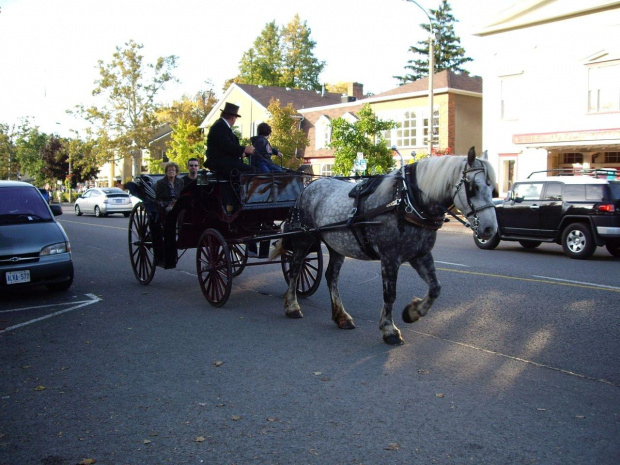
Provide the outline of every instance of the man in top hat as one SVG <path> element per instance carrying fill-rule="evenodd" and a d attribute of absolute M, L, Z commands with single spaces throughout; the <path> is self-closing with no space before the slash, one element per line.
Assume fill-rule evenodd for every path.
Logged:
<path fill-rule="evenodd" d="M 254 171 L 253 167 L 243 163 L 243 157 L 253 154 L 255 150 L 253 146 L 245 146 L 240 145 L 238 137 L 233 133 L 232 128 L 239 115 L 239 106 L 226 102 L 224 107 L 221 111 L 221 118 L 214 123 L 208 132 L 206 154 L 207 159 L 204 165 L 211 170 L 222 175 L 229 175 L 231 171 L 235 170 L 242 171 Z"/>

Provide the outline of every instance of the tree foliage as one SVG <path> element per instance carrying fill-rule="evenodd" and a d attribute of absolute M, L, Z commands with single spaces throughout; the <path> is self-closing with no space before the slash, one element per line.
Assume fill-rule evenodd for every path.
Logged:
<path fill-rule="evenodd" d="M 198 126 L 182 117 L 176 124 L 172 125 L 173 132 L 167 153 L 168 158 L 172 161 L 176 162 L 181 168 L 186 167 L 190 158 L 196 158 L 199 160 L 204 160 L 205 143 L 201 135 L 202 132 Z"/>
<path fill-rule="evenodd" d="M 239 74 L 233 81 L 239 83 L 285 87 L 309 90 L 320 90 L 319 76 L 325 66 L 325 62 L 317 59 L 314 55 L 314 49 L 317 43 L 311 39 L 311 31 L 306 22 L 300 20 L 299 15 L 295 15 L 288 25 L 279 29 L 274 21 L 267 23 L 260 35 L 255 40 L 252 48 L 243 53 L 239 67 Z"/>
<path fill-rule="evenodd" d="M 276 100 L 272 100 L 267 108 L 270 115 L 268 122 L 272 129 L 270 140 L 271 145 L 279 150 L 283 154 L 282 165 L 288 168 L 295 169 L 299 167 L 302 160 L 296 156 L 302 150 L 309 145 L 309 141 L 304 132 L 299 126 L 300 121 L 296 111 L 291 104 L 281 108 L 280 102 Z"/>
<path fill-rule="evenodd" d="M 465 56 L 465 51 L 460 42 L 460 38 L 455 35 L 454 28 L 454 23 L 458 22 L 451 13 L 451 8 L 447 0 L 443 0 L 437 10 L 429 9 L 434 33 L 433 55 L 434 63 L 433 69 L 435 74 L 446 69 L 458 73 L 469 74 L 462 66 L 474 60 Z M 409 51 L 420 57 L 409 61 L 404 68 L 409 72 L 403 76 L 393 76 L 400 81 L 400 85 L 428 76 L 429 64 L 428 60 L 429 50 L 428 40 L 418 41 L 418 46 L 410 46 Z M 430 25 L 426 23 L 419 24 L 426 32 L 428 37 L 430 33 Z"/>
<path fill-rule="evenodd" d="M 217 98 L 212 83 L 207 82 L 208 87 L 195 93 L 193 96 L 183 95 L 180 100 L 173 101 L 172 104 L 163 106 L 157 109 L 156 116 L 159 123 L 162 124 L 167 123 L 173 126 L 179 123 L 182 119 L 189 123 L 199 127 L 209 113 L 213 108 L 217 102 Z M 197 142 L 193 139 L 192 142 Z"/>
<path fill-rule="evenodd" d="M 15 179 L 15 175 L 18 171 L 15 166 L 16 152 L 15 145 L 13 141 L 10 125 L 2 123 L 0 126 L 0 179 Z"/>
<path fill-rule="evenodd" d="M 101 100 L 100 106 L 78 106 L 77 111 L 84 119 L 93 125 L 96 138 L 104 141 L 109 157 L 132 157 L 132 176 L 138 174 L 142 150 L 147 148 L 152 133 L 158 124 L 155 114 L 157 108 L 156 97 L 169 81 L 177 81 L 171 72 L 176 66 L 177 56 L 159 57 L 154 64 L 144 64 L 141 52 L 143 46 L 133 41 L 129 41 L 124 48 L 118 46 L 111 62 L 105 63 L 99 59 L 99 70 L 100 78 L 95 82 L 96 86 L 92 93 Z"/>
<path fill-rule="evenodd" d="M 335 163 L 333 169 L 336 174 L 348 175 L 352 172 L 354 163 L 358 152 L 362 152 L 367 162 L 367 172 L 374 174 L 383 174 L 392 170 L 394 163 L 392 153 L 382 133 L 397 126 L 393 121 L 383 121 L 376 116 L 369 104 L 365 104 L 357 115 L 359 119 L 352 123 L 341 117 L 333 120 L 331 124 L 332 133 L 330 147 L 334 149 Z"/>

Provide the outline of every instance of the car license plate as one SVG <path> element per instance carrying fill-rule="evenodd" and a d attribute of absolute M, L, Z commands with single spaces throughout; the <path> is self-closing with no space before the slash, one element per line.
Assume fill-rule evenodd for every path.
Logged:
<path fill-rule="evenodd" d="M 115 203 L 120 204 L 124 203 L 124 200 L 122 199 L 115 199 Z"/>
<path fill-rule="evenodd" d="M 21 270 L 23 271 L 9 272 L 6 273 L 6 281 L 7 285 L 15 284 L 20 283 L 30 282 L 30 270 Z"/>

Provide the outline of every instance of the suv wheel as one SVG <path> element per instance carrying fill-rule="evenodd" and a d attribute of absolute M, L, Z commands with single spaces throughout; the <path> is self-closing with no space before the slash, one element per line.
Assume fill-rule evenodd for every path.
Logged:
<path fill-rule="evenodd" d="M 596 248 L 592 235 L 588 226 L 581 223 L 573 223 L 567 226 L 562 235 L 562 246 L 564 251 L 570 258 L 577 259 L 587 259 L 592 256 Z"/>
<path fill-rule="evenodd" d="M 615 241 L 617 242 L 609 242 L 605 245 L 608 251 L 612 256 L 616 257 L 620 257 L 620 241 Z"/>
<path fill-rule="evenodd" d="M 521 241 L 518 241 L 521 246 L 527 249 L 532 249 L 536 248 L 541 245 L 541 241 L 523 240 L 519 240 Z"/>
<path fill-rule="evenodd" d="M 475 231 L 473 234 L 474 241 L 477 247 L 484 250 L 492 250 L 496 248 L 500 241 L 499 234 L 497 233 L 490 238 L 491 239 L 486 240 L 479 238 Z"/>

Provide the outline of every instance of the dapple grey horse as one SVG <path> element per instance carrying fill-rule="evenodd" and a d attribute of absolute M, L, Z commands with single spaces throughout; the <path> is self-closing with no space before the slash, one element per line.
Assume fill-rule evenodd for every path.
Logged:
<path fill-rule="evenodd" d="M 286 236 L 278 242 L 273 256 L 292 250 L 288 290 L 285 294 L 285 314 L 293 319 L 303 317 L 296 295 L 296 284 L 304 257 L 320 239 L 329 250 L 329 263 L 325 274 L 331 298 L 333 321 L 342 329 L 355 329 L 353 318 L 345 310 L 339 294 L 338 283 L 339 273 L 345 257 L 363 260 L 380 260 L 383 284 L 383 307 L 379 326 L 386 344 L 403 344 L 403 339 L 392 318 L 392 307 L 396 297 L 397 273 L 402 262 L 409 262 L 428 286 L 428 291 L 423 298 L 415 297 L 405 308 L 402 315 L 405 323 L 412 323 L 425 316 L 441 292 L 431 251 L 435 244 L 437 231 L 443 223 L 445 211 L 453 205 L 470 220 L 479 237 L 486 239 L 491 237 L 498 231 L 492 196 L 495 186 L 495 173 L 487 160 L 477 159 L 473 147 L 466 156 L 447 156 L 427 158 L 384 176 L 373 177 L 371 185 L 360 186 L 358 194 L 352 189 L 353 183 L 333 178 L 322 178 L 313 182 L 302 192 L 283 227 L 284 232 L 291 231 L 299 233 Z"/>

